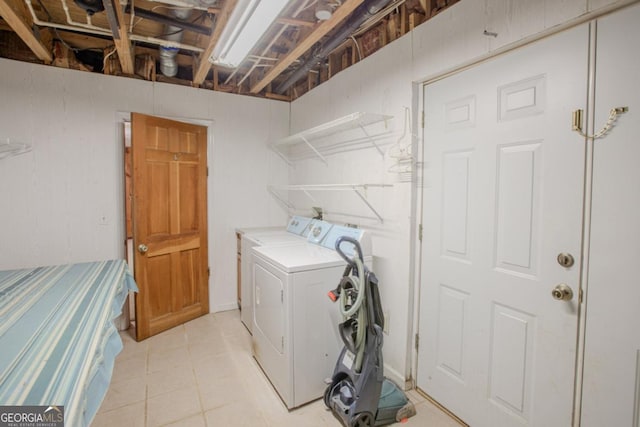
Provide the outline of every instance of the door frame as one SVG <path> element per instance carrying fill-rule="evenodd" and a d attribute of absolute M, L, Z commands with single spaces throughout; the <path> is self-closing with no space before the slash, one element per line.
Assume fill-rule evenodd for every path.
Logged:
<path fill-rule="evenodd" d="M 116 139 L 119 151 L 119 159 L 122 170 L 120 174 L 121 178 L 119 189 L 120 194 L 119 199 L 123 205 L 121 210 L 122 214 L 118 232 L 124 238 L 122 247 L 123 258 L 126 258 L 128 240 L 126 236 L 126 215 L 124 203 L 126 195 L 125 182 L 124 159 L 125 154 L 124 150 L 125 144 L 124 128 L 123 124 L 126 122 L 131 123 L 131 111 L 117 111 L 115 115 L 116 129 Z M 163 115 L 155 115 L 156 117 L 190 124 L 199 125 L 207 128 L 207 154 L 206 165 L 208 171 L 212 171 L 214 142 L 214 134 L 215 120 Z M 214 222 L 211 216 L 212 184 L 212 174 L 208 173 L 207 180 L 207 218 L 208 262 L 211 269 L 216 268 L 212 258 L 211 244 L 213 235 L 212 231 Z M 213 275 L 209 274 L 208 278 L 209 302 L 209 310 L 210 314 L 213 306 L 213 296 L 211 279 Z M 131 320 L 134 320 L 136 315 L 134 298 L 130 298 L 129 303 Z M 133 265 L 128 265 L 133 275 L 135 273 Z M 140 112 L 144 114 L 154 115 L 153 113 Z"/>
<path fill-rule="evenodd" d="M 422 259 L 422 245 L 420 230 L 424 210 L 423 197 L 423 189 L 425 185 L 423 170 L 425 165 L 424 152 L 424 127 L 421 119 L 424 115 L 425 86 L 461 72 L 525 46 L 583 24 L 589 23 L 589 37 L 586 41 L 589 49 L 587 99 L 584 107 L 588 134 L 593 134 L 593 115 L 595 111 L 595 84 L 594 80 L 595 66 L 595 51 L 597 19 L 636 4 L 640 0 L 621 0 L 621 1 L 584 14 L 562 24 L 496 49 L 447 69 L 442 70 L 412 82 L 412 122 L 417 130 L 413 135 L 416 161 L 416 176 L 412 184 L 412 192 L 411 251 L 412 255 L 410 288 L 409 293 L 413 298 L 409 306 L 407 357 L 410 361 L 409 381 L 415 389 L 418 369 L 418 345 L 420 314 L 420 284 L 423 273 L 421 269 Z M 586 139 L 586 146 L 583 220 L 583 238 L 580 256 L 582 260 L 580 275 L 580 281 L 577 285 L 579 295 L 586 295 L 588 277 L 590 214 L 589 208 L 591 204 L 591 182 L 593 151 L 593 140 Z M 575 374 L 573 404 L 573 427 L 580 427 L 582 400 L 582 388 L 586 325 L 586 298 L 580 297 L 578 306 Z"/>

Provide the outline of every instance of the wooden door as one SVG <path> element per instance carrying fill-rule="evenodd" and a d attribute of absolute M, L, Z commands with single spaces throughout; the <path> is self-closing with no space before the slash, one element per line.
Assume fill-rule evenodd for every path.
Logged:
<path fill-rule="evenodd" d="M 140 289 L 136 299 L 136 336 L 139 341 L 209 312 L 208 282 L 207 219 L 207 131 L 206 127 L 133 113 L 132 119 L 133 179 L 133 221 L 135 278 Z"/>
<path fill-rule="evenodd" d="M 425 171 L 419 345 L 417 386 L 473 427 L 518 426 L 570 426 L 572 419 L 575 371 L 584 181 L 584 140 L 570 130 L 571 109 L 586 102 L 588 34 L 585 25 L 518 50 L 425 87 Z M 552 298 L 552 290 L 562 282 L 573 289 L 574 298 L 560 301 Z M 568 269 L 556 260 L 561 252 L 572 253 L 576 263 Z"/>
<path fill-rule="evenodd" d="M 581 427 L 610 426 L 640 426 L 640 283 L 638 264 L 640 260 L 640 149 L 638 138 L 640 131 L 640 86 L 637 79 L 640 72 L 640 56 L 634 46 L 640 42 L 640 4 L 597 20 L 597 41 L 594 132 L 600 131 L 607 121 L 612 108 L 628 106 L 628 112 L 620 115 L 610 131 L 594 141 L 590 246 L 586 298 L 586 319 L 582 414 Z"/>

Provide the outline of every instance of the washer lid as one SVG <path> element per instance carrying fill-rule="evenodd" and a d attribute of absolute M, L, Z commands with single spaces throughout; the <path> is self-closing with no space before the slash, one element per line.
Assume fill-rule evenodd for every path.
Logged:
<path fill-rule="evenodd" d="M 247 238 L 252 241 L 256 244 L 261 246 L 268 245 L 272 245 L 279 244 L 277 245 L 288 244 L 306 244 L 306 240 L 304 237 L 285 232 L 278 234 L 264 234 L 249 236 Z"/>
<path fill-rule="evenodd" d="M 289 273 L 299 272 L 346 265 L 346 263 L 335 251 L 312 244 L 305 244 L 303 245 L 273 246 L 256 246 L 252 248 L 253 254 L 255 260 L 262 259 L 272 264 L 282 271 Z"/>
<path fill-rule="evenodd" d="M 253 235 L 258 234 L 268 234 L 281 233 L 286 232 L 285 228 L 281 226 L 272 226 L 268 227 L 239 227 L 235 229 L 235 231 L 245 236 Z"/>

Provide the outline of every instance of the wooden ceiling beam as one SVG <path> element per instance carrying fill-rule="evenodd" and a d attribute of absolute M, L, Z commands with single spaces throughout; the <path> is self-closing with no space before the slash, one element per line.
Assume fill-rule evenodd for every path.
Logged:
<path fill-rule="evenodd" d="M 219 13 L 217 12 L 215 26 L 207 44 L 205 51 L 200 55 L 195 72 L 193 74 L 193 82 L 194 86 L 200 86 L 204 81 L 212 65 L 208 59 L 211 55 L 222 33 L 222 31 L 226 25 L 233 10 L 237 4 L 237 0 L 226 0 Z"/>
<path fill-rule="evenodd" d="M 38 58 L 46 63 L 52 63 L 53 56 L 51 52 L 34 33 L 31 27 L 30 23 L 25 14 L 19 12 L 25 10 L 18 7 L 9 0 L 0 0 L 0 14 L 9 26 L 17 33 L 20 38 Z"/>
<path fill-rule="evenodd" d="M 276 20 L 277 23 L 301 27 L 299 26 L 308 27 L 312 27 L 316 25 L 316 22 L 293 18 L 281 17 Z"/>
<path fill-rule="evenodd" d="M 103 0 L 108 19 L 111 29 L 120 64 L 124 74 L 133 75 L 135 72 L 135 65 L 133 53 L 128 35 L 126 23 L 124 19 L 124 15 L 121 4 L 118 0 Z"/>
<path fill-rule="evenodd" d="M 264 78 L 251 88 L 251 93 L 257 94 L 269 84 L 289 66 L 311 48 L 318 41 L 332 30 L 354 11 L 364 0 L 346 0 L 339 8 L 335 10 L 331 18 L 323 22 L 293 49 L 289 54 L 284 57 L 266 74 Z"/>

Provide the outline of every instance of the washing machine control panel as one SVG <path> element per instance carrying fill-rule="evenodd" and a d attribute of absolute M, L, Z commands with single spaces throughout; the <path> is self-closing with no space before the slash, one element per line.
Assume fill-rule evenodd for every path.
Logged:
<path fill-rule="evenodd" d="M 363 256 L 371 255 L 371 247 L 369 234 L 365 230 L 349 227 L 334 225 L 329 232 L 321 244 L 324 247 L 334 250 L 336 242 L 340 237 L 345 236 L 350 237 L 359 242 L 363 252 Z M 356 251 L 354 245 L 348 242 L 341 243 L 341 249 L 348 257 L 353 257 Z"/>
<path fill-rule="evenodd" d="M 307 239 L 309 243 L 317 244 L 321 244 L 321 243 L 327 235 L 333 226 L 334 225 L 324 221 L 317 220 L 312 226 L 309 232 Z"/>

